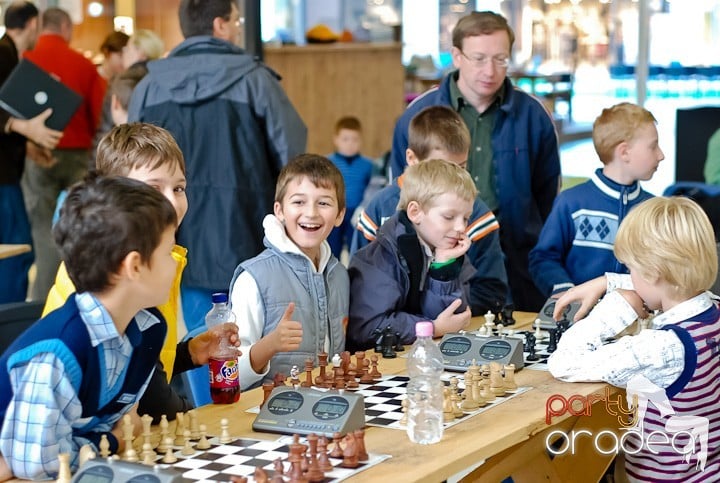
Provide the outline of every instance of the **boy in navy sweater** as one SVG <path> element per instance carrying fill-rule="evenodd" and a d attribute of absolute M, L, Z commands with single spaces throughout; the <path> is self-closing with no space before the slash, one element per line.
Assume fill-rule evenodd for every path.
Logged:
<path fill-rule="evenodd" d="M 129 413 L 137 424 L 136 404 L 143 393 L 152 374 L 165 338 L 167 326 L 159 311 L 145 308 L 164 304 L 176 273 L 176 263 L 172 256 L 178 218 L 171 204 L 160 192 L 140 181 L 118 177 L 90 179 L 71 188 L 52 233 L 77 292 L 69 297 L 64 306 L 42 318 L 22 334 L 0 358 L 0 482 L 13 476 L 28 479 L 48 479 L 58 477 L 58 453 L 70 453 L 71 470 L 77 469 L 79 448 L 89 443 L 97 453 L 102 435 L 108 438 L 111 452 L 122 451 L 121 417 Z"/>
<path fill-rule="evenodd" d="M 649 111 L 632 103 L 621 103 L 603 110 L 593 124 L 593 144 L 604 167 L 596 170 L 589 181 L 565 191 L 558 196 L 542 230 L 537 244 L 529 256 L 529 270 L 537 287 L 546 297 L 559 295 L 575 285 L 595 278 L 607 272 L 627 273 L 627 269 L 614 257 L 613 248 L 616 234 L 621 222 L 631 209 L 653 196 L 640 187 L 639 181 L 646 181 L 652 177 L 664 155 L 659 146 L 655 119 Z"/>

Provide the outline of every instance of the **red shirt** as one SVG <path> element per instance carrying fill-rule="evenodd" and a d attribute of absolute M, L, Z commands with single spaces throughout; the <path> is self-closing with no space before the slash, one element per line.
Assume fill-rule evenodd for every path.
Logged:
<path fill-rule="evenodd" d="M 106 82 L 98 73 L 92 62 L 76 51 L 69 47 L 68 43 L 59 35 L 46 33 L 39 36 L 34 50 L 24 52 L 24 57 L 36 64 L 46 71 L 53 74 L 64 84 L 82 96 L 83 101 L 64 130 L 64 134 L 57 147 L 59 149 L 90 149 L 99 122 L 103 100 L 107 86 Z"/>

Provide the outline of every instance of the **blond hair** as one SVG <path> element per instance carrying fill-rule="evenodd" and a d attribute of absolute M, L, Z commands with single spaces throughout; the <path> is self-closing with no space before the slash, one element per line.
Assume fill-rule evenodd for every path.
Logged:
<path fill-rule="evenodd" d="M 398 209 L 405 210 L 411 201 L 415 201 L 424 209 L 432 207 L 435 200 L 443 194 L 454 194 L 459 198 L 473 203 L 478 193 L 470 174 L 463 168 L 455 164 L 440 159 L 432 159 L 406 168 L 404 173 Z"/>
<path fill-rule="evenodd" d="M 431 106 L 422 110 L 411 119 L 408 129 L 408 148 L 414 153 L 418 160 L 426 160 L 433 150 L 439 150 L 452 154 L 467 156 L 471 141 L 470 133 L 461 116 L 448 106 Z"/>
<path fill-rule="evenodd" d="M 615 148 L 621 143 L 631 141 L 642 126 L 657 122 L 651 112 L 635 104 L 624 102 L 605 109 L 594 121 L 592 135 L 594 147 L 602 163 L 606 164 L 613 160 Z"/>
<path fill-rule="evenodd" d="M 146 56 L 147 60 L 152 60 L 159 59 L 164 54 L 164 42 L 155 32 L 145 29 L 139 29 L 134 32 L 128 42 L 132 44 Z"/>
<path fill-rule="evenodd" d="M 99 174 L 106 176 L 127 176 L 131 170 L 144 167 L 153 170 L 165 165 L 175 166 L 185 175 L 185 164 L 183 154 L 173 136 L 166 129 L 147 123 L 136 122 L 114 126 L 109 133 L 104 136 L 98 144 L 96 160 L 96 168 Z"/>
<path fill-rule="evenodd" d="M 614 253 L 618 260 L 638 271 L 644 279 L 660 278 L 676 288 L 678 297 L 689 298 L 709 289 L 716 280 L 718 265 L 718 258 L 713 228 L 705 212 L 692 200 L 682 197 L 656 197 L 641 203 L 628 214 L 621 224 L 615 240 Z"/>

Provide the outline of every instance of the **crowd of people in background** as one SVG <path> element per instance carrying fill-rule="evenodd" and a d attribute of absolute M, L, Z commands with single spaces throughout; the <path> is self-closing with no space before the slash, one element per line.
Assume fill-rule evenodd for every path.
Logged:
<path fill-rule="evenodd" d="M 184 40 L 166 54 L 162 40 L 153 31 L 111 32 L 100 46 L 104 61 L 98 67 L 70 47 L 73 25 L 68 12 L 54 6 L 41 12 L 29 1 L 15 2 L 5 9 L 6 34 L 0 40 L 0 85 L 22 58 L 34 62 L 83 97 L 80 106 L 62 133 L 45 127 L 48 111 L 28 120 L 0 112 L 0 243 L 31 243 L 32 253 L 0 261 L 0 303 L 47 299 L 43 322 L 16 341 L 0 360 L 0 481 L 8 477 L 51 478 L 57 474 L 58 460 L 47 455 L 107 436 L 114 451 L 122 446 L 118 422 L 124 414 L 150 413 L 154 418 L 189 408 L 193 403 L 169 385 L 172 375 L 203 366 L 223 330 L 243 354 L 238 367 L 243 390 L 252 388 L 322 352 L 371 348 L 378 334 L 389 327 L 404 345 L 414 342 L 416 321 L 433 320 L 437 337 L 466 328 L 472 316 L 508 309 L 537 312 L 549 296 L 596 301 L 608 271 L 625 274 L 596 317 L 621 309 L 624 327 L 649 308 L 673 314 L 656 331 L 674 367 L 652 381 L 682 398 L 699 386 L 692 361 L 677 354 L 700 347 L 703 334 L 718 332 L 717 306 L 703 293 L 718 273 L 706 221 L 693 205 L 653 202 L 647 217 L 674 220 L 683 231 L 699 231 L 692 242 L 711 266 L 687 291 L 677 287 L 690 284 L 638 254 L 642 222 L 632 215 L 652 197 L 638 183 L 651 177 L 664 157 L 652 113 L 629 103 L 602 110 L 593 127 L 593 141 L 602 166 L 587 183 L 562 193 L 558 137 L 551 116 L 538 99 L 513 86 L 507 74 L 515 37 L 504 16 L 491 12 L 474 12 L 460 19 L 452 32 L 452 72 L 409 105 L 390 134 L 388 185 L 369 196 L 377 164 L 362 155 L 362 121 L 349 114 L 337 121 L 333 137 L 335 153 L 306 154 L 307 129 L 274 71 L 239 47 L 241 19 L 235 0 L 180 0 L 179 19 Z M 573 330 L 550 368 L 568 380 L 593 379 L 601 364 L 569 366 L 580 352 L 602 350 Z M 205 331 L 204 318 L 215 292 L 228 292 L 238 325 Z M 40 405 L 56 407 L 55 417 L 39 422 L 22 416 Z M 643 365 L 631 363 L 617 355 L 616 370 L 642 371 Z M 100 356 L 114 370 L 99 376 L 94 368 Z M 643 357 L 652 351 L 650 342 L 628 348 Z M 703 369 L 720 376 L 719 364 L 703 358 Z M 646 474 L 632 458 L 627 469 L 638 479 Z M 627 380 L 604 372 L 598 377 L 622 386 Z M 34 259 L 37 274 L 28 291 L 28 270 Z M 708 332 L 691 325 L 698 319 L 715 327 Z M 661 464 L 681 466 L 680 460 L 664 456 Z M 65 368 L 83 368 L 74 380 Z M 53 351 L 36 350 L 45 338 Z M 71 466 L 77 468 L 77 451 L 72 451 Z M 667 251 L 685 243 L 681 236 Z M 100 390 L 108 405 L 97 404 Z M 116 385 L 119 372 L 129 376 Z M 620 228 L 626 216 L 632 226 Z"/>

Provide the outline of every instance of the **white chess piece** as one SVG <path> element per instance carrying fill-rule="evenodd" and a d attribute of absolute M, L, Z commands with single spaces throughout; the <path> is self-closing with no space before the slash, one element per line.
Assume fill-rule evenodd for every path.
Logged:
<path fill-rule="evenodd" d="M 209 449 L 211 446 L 207 438 L 207 428 L 205 424 L 199 424 L 200 439 L 195 448 L 202 450 Z"/>
<path fill-rule="evenodd" d="M 56 481 L 59 483 L 71 483 L 72 477 L 70 466 L 70 453 L 60 453 L 58 456 L 59 464 L 59 468 L 58 477 Z"/>
<path fill-rule="evenodd" d="M 225 444 L 230 443 L 232 439 L 229 433 L 229 423 L 228 419 L 224 418 L 220 422 L 221 430 L 221 434 L 219 440 L 221 444 Z"/>
<path fill-rule="evenodd" d="M 339 367 L 341 364 L 341 357 L 338 355 L 340 354 L 335 354 L 332 358 L 331 363 L 332 361 L 333 367 Z"/>
<path fill-rule="evenodd" d="M 494 321 L 495 319 L 495 315 L 490 311 L 489 311 L 484 315 L 485 321 L 486 321 L 484 325 L 485 325 L 487 335 L 492 335 L 493 328 L 495 327 Z"/>
<path fill-rule="evenodd" d="M 534 323 L 535 329 L 534 336 L 535 334 L 536 341 L 539 341 L 545 338 L 545 334 L 541 329 L 541 319 L 537 318 Z"/>

